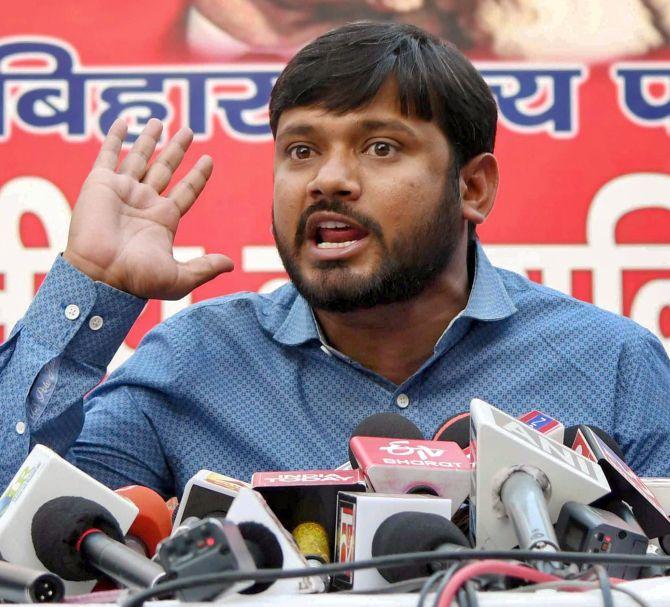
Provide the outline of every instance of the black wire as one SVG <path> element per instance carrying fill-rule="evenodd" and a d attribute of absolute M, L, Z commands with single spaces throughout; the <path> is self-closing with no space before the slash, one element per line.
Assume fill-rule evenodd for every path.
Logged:
<path fill-rule="evenodd" d="M 614 607 L 614 600 L 612 590 L 612 585 L 605 569 L 602 565 L 598 565 L 595 567 L 595 571 L 599 584 L 603 599 L 603 607 Z"/>
<path fill-rule="evenodd" d="M 445 571 L 438 571 L 428 578 L 421 589 L 418 600 L 417 607 L 424 607 L 426 598 L 430 592 L 433 586 L 439 581 L 442 576 L 448 576 L 453 571 L 457 568 L 458 564 L 453 564 L 450 568 Z"/>
<path fill-rule="evenodd" d="M 440 598 L 445 588 L 453 576 L 459 569 L 465 565 L 465 563 L 454 563 L 445 573 L 444 577 L 440 581 L 437 587 L 435 592 L 435 596 L 432 607 L 438 607 L 440 600 Z"/>
<path fill-rule="evenodd" d="M 338 592 L 338 595 L 355 595 L 362 594 L 366 595 L 375 594 L 390 594 L 398 592 L 414 592 L 422 588 L 430 578 L 428 577 L 421 577 L 419 578 L 414 578 L 397 582 L 391 583 L 385 586 L 366 590 L 342 590 Z"/>
<path fill-rule="evenodd" d="M 570 573 L 564 577 L 569 580 L 585 580 L 593 575 L 595 578 L 595 567 L 592 566 L 585 569 L 578 571 L 575 573 Z"/>
<path fill-rule="evenodd" d="M 446 575 L 442 578 L 436 588 L 435 592 L 435 596 L 431 607 L 438 607 L 440 600 L 440 598 L 445 588 L 449 582 L 453 574 L 459 567 L 454 567 L 452 574 L 448 576 Z"/>
<path fill-rule="evenodd" d="M 474 582 L 472 580 L 468 580 L 464 586 L 466 593 L 468 601 L 468 607 L 479 607 L 479 602 Z"/>
<path fill-rule="evenodd" d="M 465 593 L 465 591 L 461 586 L 456 593 L 455 599 L 457 604 L 457 607 L 469 607 L 467 600 L 467 597 Z"/>
<path fill-rule="evenodd" d="M 670 557 L 662 557 L 658 556 L 568 552 L 546 553 L 524 550 L 476 550 L 472 549 L 455 551 L 441 550 L 391 555 L 350 563 L 336 563 L 319 567 L 309 567 L 291 570 L 273 569 L 263 569 L 251 571 L 227 571 L 187 577 L 163 583 L 130 596 L 120 607 L 138 607 L 149 598 L 178 590 L 216 583 L 232 583 L 240 581 L 274 581 L 280 579 L 307 577 L 371 568 L 387 568 L 439 561 L 460 561 L 492 559 L 523 561 L 527 560 L 536 561 L 609 564 L 647 565 L 663 565 L 670 566 Z"/>

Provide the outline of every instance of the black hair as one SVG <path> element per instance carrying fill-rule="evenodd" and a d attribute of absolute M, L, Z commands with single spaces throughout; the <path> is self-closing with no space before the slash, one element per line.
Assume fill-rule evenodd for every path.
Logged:
<path fill-rule="evenodd" d="M 453 46 L 413 25 L 391 23 L 357 22 L 337 28 L 315 39 L 294 56 L 280 75 L 272 91 L 270 101 L 270 125 L 274 136 L 282 111 L 301 106 L 319 106 L 329 111 L 342 114 L 369 104 L 386 81 L 392 76 L 397 84 L 401 112 L 428 121 L 434 120 L 445 134 L 454 152 L 457 170 L 478 154 L 493 151 L 497 119 L 497 107 L 489 87 L 471 62 Z"/>

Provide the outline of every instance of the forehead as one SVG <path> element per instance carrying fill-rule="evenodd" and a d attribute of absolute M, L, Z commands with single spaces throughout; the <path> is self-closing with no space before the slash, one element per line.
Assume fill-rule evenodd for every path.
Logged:
<path fill-rule="evenodd" d="M 400 130 L 407 129 L 408 134 L 435 139 L 440 143 L 449 145 L 446 136 L 435 120 L 427 121 L 410 114 L 405 116 L 402 112 L 397 86 L 394 80 L 390 80 L 380 88 L 377 94 L 368 104 L 346 112 L 332 111 L 319 105 L 299 106 L 284 111 L 280 116 L 277 127 L 277 140 L 287 135 L 298 134 L 301 129 L 306 131 L 308 127 L 314 131 L 337 130 L 352 132 L 374 130 L 370 127 L 376 125 L 382 128 L 385 124 Z"/>

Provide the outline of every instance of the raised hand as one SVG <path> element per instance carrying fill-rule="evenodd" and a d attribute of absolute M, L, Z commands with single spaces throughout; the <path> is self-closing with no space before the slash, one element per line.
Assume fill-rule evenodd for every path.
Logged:
<path fill-rule="evenodd" d="M 203 189 L 212 171 L 212 159 L 206 155 L 201 157 L 182 180 L 177 183 L 168 194 L 162 195 L 192 141 L 192 130 L 184 128 L 177 132 L 153 163 L 149 164 L 162 130 L 161 121 L 151 119 L 118 169 L 119 156 L 127 128 L 122 120 L 115 121 L 108 132 L 92 170 L 83 185 L 72 215 L 67 246 L 63 256 L 70 263 L 93 279 L 143 298 L 179 299 L 198 286 L 233 268 L 232 260 L 222 254 L 210 254 L 185 262 L 175 261 L 172 251 L 174 237 L 180 219 L 191 207 Z"/>

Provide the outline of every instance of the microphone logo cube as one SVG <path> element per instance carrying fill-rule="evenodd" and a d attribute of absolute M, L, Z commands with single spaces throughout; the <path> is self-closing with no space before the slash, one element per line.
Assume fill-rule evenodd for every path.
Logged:
<path fill-rule="evenodd" d="M 337 502 L 336 547 L 335 554 L 339 563 L 351 563 L 372 558 L 372 546 L 375 534 L 380 525 L 391 516 L 400 512 L 415 512 L 428 513 L 449 519 L 452 508 L 451 499 L 422 495 L 400 495 L 380 493 L 345 492 L 341 491 L 338 495 Z M 389 582 L 374 568 L 369 569 L 349 570 L 335 574 L 332 579 L 333 587 L 343 590 L 372 590 L 388 586 Z"/>
<path fill-rule="evenodd" d="M 500 495 L 502 484 L 517 469 L 542 476 L 546 481 L 545 496 L 552 523 L 556 522 L 562 505 L 567 501 L 589 503 L 610 492 L 610 487 L 602 470 L 599 465 L 508 414 L 479 399 L 471 401 L 471 437 L 474 450 L 472 479 L 471 508 L 476 521 L 474 532 L 477 547 L 488 549 L 511 549 L 519 543 L 511 521 L 505 512 Z"/>
<path fill-rule="evenodd" d="M 122 533 L 126 533 L 138 514 L 137 506 L 78 469 L 45 446 L 36 444 L 0 498 L 0 552 L 6 561 L 36 569 L 45 569 L 37 555 L 31 534 L 33 518 L 41 506 L 54 499 L 66 496 L 85 498 L 103 506 L 116 520 Z M 65 580 L 66 593 L 70 595 L 90 592 L 96 582 L 92 575 L 91 580 L 83 581 Z"/>
<path fill-rule="evenodd" d="M 357 436 L 351 439 L 350 444 L 351 450 L 373 489 L 377 492 L 401 494 L 414 493 L 424 493 L 451 499 L 454 507 L 458 507 L 467 497 L 469 490 L 471 463 L 457 443 L 448 441 L 433 441 Z"/>

